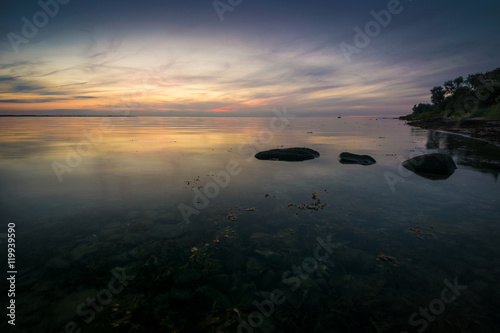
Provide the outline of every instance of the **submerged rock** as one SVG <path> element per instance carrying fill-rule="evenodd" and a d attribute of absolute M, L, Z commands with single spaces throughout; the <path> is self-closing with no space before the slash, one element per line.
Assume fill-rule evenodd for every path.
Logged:
<path fill-rule="evenodd" d="M 229 291 L 230 296 L 233 304 L 252 304 L 256 297 L 257 289 L 256 285 L 250 277 L 240 271 L 239 271 L 232 274 L 231 283 L 231 287 Z"/>
<path fill-rule="evenodd" d="M 45 266 L 51 269 L 67 269 L 69 266 L 70 268 L 70 263 L 66 260 L 61 257 L 56 257 L 49 260 L 45 263 Z"/>
<path fill-rule="evenodd" d="M 187 224 L 182 223 L 174 224 L 176 225 L 170 224 L 164 224 L 154 223 L 145 234 L 150 238 L 171 239 L 178 238 L 182 236 L 186 233 L 188 229 Z"/>
<path fill-rule="evenodd" d="M 258 249 L 253 252 L 258 255 L 265 260 L 274 264 L 279 264 L 283 263 L 283 257 L 279 254 L 271 250 L 267 249 Z"/>
<path fill-rule="evenodd" d="M 437 153 L 432 153 L 434 154 L 429 154 L 418 156 L 402 162 L 403 166 L 408 169 L 423 177 L 431 179 L 445 179 L 452 175 L 457 168 L 456 164 L 450 156 L 445 154 Z"/>
<path fill-rule="evenodd" d="M 99 244 L 95 242 L 91 242 L 93 243 L 85 243 L 78 246 L 71 251 L 71 255 L 72 259 L 76 261 L 87 255 L 97 252 L 100 250 Z"/>
<path fill-rule="evenodd" d="M 189 301 L 191 297 L 192 290 L 188 290 L 182 289 L 173 288 L 169 291 L 169 295 L 172 301 L 179 301 L 184 302 Z"/>
<path fill-rule="evenodd" d="M 272 244 L 274 240 L 273 236 L 269 234 L 265 233 L 257 232 L 259 233 L 254 233 L 250 236 L 249 241 L 253 244 L 259 246 L 266 246 Z"/>
<path fill-rule="evenodd" d="M 257 153 L 254 157 L 260 160 L 290 161 L 299 161 L 310 160 L 316 158 L 320 156 L 319 152 L 308 148 L 300 148 L 296 148 L 274 149 Z"/>
<path fill-rule="evenodd" d="M 232 309 L 233 307 L 232 302 L 227 298 L 225 294 L 221 293 L 220 291 L 209 285 L 203 285 L 195 290 L 192 303 L 196 304 L 196 307 L 209 310 L 216 304 L 221 310 L 228 309 Z"/>
<path fill-rule="evenodd" d="M 352 164 L 369 165 L 374 164 L 377 162 L 371 156 L 365 155 L 360 155 L 354 154 L 347 152 L 342 152 L 339 156 L 338 158 L 340 163 L 345 164 Z"/>
<path fill-rule="evenodd" d="M 244 268 L 247 260 L 247 256 L 242 252 L 228 251 L 225 252 L 223 256 L 224 256 L 224 265 L 227 271 L 230 272 L 234 272 L 245 269 Z"/>
<path fill-rule="evenodd" d="M 186 287 L 192 287 L 197 285 L 199 280 L 203 277 L 199 271 L 191 270 L 193 271 L 183 271 L 178 274 L 175 279 L 174 284 L 177 287 L 185 288 Z"/>
<path fill-rule="evenodd" d="M 216 288 L 224 292 L 227 292 L 231 286 L 231 277 L 227 274 L 216 274 L 211 280 L 211 284 Z"/>
<path fill-rule="evenodd" d="M 259 289 L 260 290 L 273 290 L 275 287 L 280 281 L 282 277 L 282 273 L 281 275 L 277 270 L 271 269 L 266 271 L 265 271 L 256 282 Z"/>
<path fill-rule="evenodd" d="M 53 315 L 52 321 L 54 325 L 63 325 L 75 317 L 75 310 L 83 300 L 95 298 L 99 290 L 93 289 L 87 289 L 80 291 L 78 291 L 66 296 L 58 303 L 54 305 L 51 304 L 50 310 L 52 311 Z"/>
<path fill-rule="evenodd" d="M 250 277 L 254 278 L 259 276 L 265 271 L 270 268 L 258 259 L 254 257 L 249 257 L 246 264 L 246 272 Z"/>

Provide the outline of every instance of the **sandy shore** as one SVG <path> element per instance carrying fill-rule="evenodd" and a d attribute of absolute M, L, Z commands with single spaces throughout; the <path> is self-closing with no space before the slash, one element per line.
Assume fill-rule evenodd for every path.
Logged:
<path fill-rule="evenodd" d="M 494 144 L 500 145 L 500 120 L 491 121 L 475 118 L 461 120 L 457 120 L 438 118 L 433 119 L 410 120 L 406 123 L 409 125 L 426 129 L 440 130 L 455 133 L 466 135 L 484 140 Z"/>

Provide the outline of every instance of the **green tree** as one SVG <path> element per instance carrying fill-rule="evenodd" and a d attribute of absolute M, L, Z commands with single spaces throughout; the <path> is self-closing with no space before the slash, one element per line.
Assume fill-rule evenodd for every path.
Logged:
<path fill-rule="evenodd" d="M 431 104 L 423 103 L 419 103 L 421 104 L 415 105 L 412 109 L 413 113 L 415 114 L 419 114 L 428 112 L 432 111 L 433 107 Z"/>
<path fill-rule="evenodd" d="M 433 105 L 437 107 L 441 107 L 445 99 L 445 93 L 446 93 L 442 86 L 436 86 L 430 90 L 431 94 L 431 101 Z"/>
<path fill-rule="evenodd" d="M 431 99 L 432 105 L 420 103 L 412 108 L 414 114 L 426 113 L 427 112 L 438 113 L 443 112 L 443 114 L 448 116 L 458 114 L 463 115 L 469 113 L 478 108 L 488 108 L 500 104 L 500 67 L 485 73 L 479 73 L 468 75 L 467 80 L 460 76 L 452 80 L 445 81 L 443 86 L 438 86 L 431 89 Z"/>
<path fill-rule="evenodd" d="M 472 90 L 476 90 L 482 86 L 482 77 L 485 75 L 481 73 L 475 73 L 477 74 L 472 74 L 467 76 L 466 82 L 467 86 Z"/>
<path fill-rule="evenodd" d="M 449 80 L 444 82 L 444 87 L 446 94 L 451 95 L 454 93 L 454 84 L 452 80 Z"/>
<path fill-rule="evenodd" d="M 464 82 L 464 80 L 462 76 L 457 77 L 453 82 L 455 87 L 455 91 L 456 90 L 462 87 L 462 85 Z"/>

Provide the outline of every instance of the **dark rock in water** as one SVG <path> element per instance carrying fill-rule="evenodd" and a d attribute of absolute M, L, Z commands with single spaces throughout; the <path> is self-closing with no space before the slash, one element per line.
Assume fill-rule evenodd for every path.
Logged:
<path fill-rule="evenodd" d="M 229 275 L 225 274 L 218 274 L 213 277 L 213 278 L 211 282 L 214 287 L 224 292 L 228 291 L 231 286 L 231 278 Z"/>
<path fill-rule="evenodd" d="M 246 272 L 250 277 L 254 278 L 259 276 L 265 271 L 270 268 L 266 265 L 260 260 L 254 257 L 249 257 L 246 264 Z"/>
<path fill-rule="evenodd" d="M 190 287 L 195 286 L 199 283 L 198 282 L 202 277 L 201 273 L 197 271 L 191 270 L 193 271 L 183 271 L 178 274 L 175 279 L 175 284 L 173 284 L 177 287 Z"/>
<path fill-rule="evenodd" d="M 252 304 L 256 297 L 257 289 L 256 285 L 251 278 L 247 275 L 239 271 L 234 273 L 233 274 L 231 280 L 231 287 L 228 294 L 230 295 L 233 304 Z"/>
<path fill-rule="evenodd" d="M 270 269 L 263 273 L 257 281 L 257 285 L 259 288 L 259 290 L 273 290 L 276 285 L 280 282 L 282 275 L 283 274 L 279 274 L 276 270 Z"/>
<path fill-rule="evenodd" d="M 233 307 L 231 301 L 227 298 L 225 294 L 222 293 L 213 287 L 209 285 L 204 285 L 195 290 L 192 300 L 193 304 L 196 304 L 196 308 L 206 309 L 210 309 L 215 304 L 222 309 L 232 309 Z"/>
<path fill-rule="evenodd" d="M 437 153 L 432 153 L 434 154 L 429 154 L 418 156 L 402 162 L 403 166 L 408 169 L 423 177 L 436 180 L 437 179 L 445 179 L 452 175 L 457 168 L 456 164 L 450 156 L 445 154 Z"/>
<path fill-rule="evenodd" d="M 258 249 L 253 252 L 258 255 L 262 258 L 268 262 L 272 263 L 274 265 L 278 265 L 283 263 L 283 256 L 271 250 L 267 249 Z"/>
<path fill-rule="evenodd" d="M 191 296 L 191 290 L 186 290 L 182 289 L 172 288 L 169 293 L 171 299 L 175 301 L 180 301 L 185 302 L 189 300 Z"/>
<path fill-rule="evenodd" d="M 150 228 L 145 234 L 149 237 L 157 239 L 171 239 L 178 238 L 184 235 L 188 230 L 187 224 L 183 223 L 178 223 L 174 225 L 170 224 L 167 225 L 163 224 L 155 223 Z"/>
<path fill-rule="evenodd" d="M 319 152 L 308 148 L 286 148 L 284 149 L 274 149 L 257 153 L 254 157 L 260 160 L 290 161 L 302 161 L 317 158 L 320 156 Z"/>
<path fill-rule="evenodd" d="M 226 251 L 223 256 L 224 256 L 224 265 L 227 271 L 232 272 L 243 270 L 245 266 L 247 259 L 246 255 L 244 253 L 235 251 Z"/>
<path fill-rule="evenodd" d="M 259 233 L 253 233 L 250 237 L 249 239 L 252 244 L 259 246 L 264 246 L 269 245 L 273 243 L 274 239 L 272 235 L 266 233 L 262 233 L 258 232 Z"/>
<path fill-rule="evenodd" d="M 360 155 L 354 154 L 347 152 L 342 152 L 339 156 L 338 158 L 340 163 L 345 164 L 352 164 L 369 165 L 374 164 L 377 162 L 373 158 L 367 155 Z"/>
<path fill-rule="evenodd" d="M 342 248 L 335 252 L 337 262 L 344 267 L 347 271 L 352 272 L 358 274 L 366 274 L 373 271 L 375 263 L 371 254 L 365 251 L 357 249 L 351 248 Z"/>

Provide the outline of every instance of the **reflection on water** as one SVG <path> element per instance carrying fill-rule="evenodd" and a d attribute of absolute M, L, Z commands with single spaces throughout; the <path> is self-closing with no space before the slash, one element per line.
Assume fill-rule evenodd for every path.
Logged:
<path fill-rule="evenodd" d="M 428 140 L 426 146 L 427 149 L 432 150 L 436 149 L 445 152 L 455 158 L 458 165 L 469 167 L 482 172 L 492 174 L 496 182 L 500 171 L 500 154 L 498 154 L 498 146 L 493 145 L 481 140 L 471 140 L 470 138 L 459 135 L 453 135 L 442 132 L 430 130 L 432 131 L 428 131 Z"/>
<path fill-rule="evenodd" d="M 271 118 L 7 118 L 0 123 L 0 215 L 4 226 L 9 222 L 16 222 L 16 249 L 18 270 L 16 292 L 17 317 L 16 332 L 76 330 L 87 332 L 243 332 L 261 330 L 271 332 L 394 332 L 407 331 L 448 332 L 452 331 L 493 332 L 498 321 L 500 268 L 498 182 L 499 147 L 464 137 L 407 127 L 399 119 L 339 118 L 296 118 L 278 131 L 269 132 Z M 434 181 L 417 176 L 399 166 L 408 157 L 432 152 L 448 153 L 455 159 L 459 168 L 449 179 Z M 280 147 L 305 147 L 319 151 L 320 158 L 302 162 L 260 161 L 252 157 L 255 152 Z M 343 151 L 372 156 L 378 163 L 367 166 L 338 163 L 337 156 Z M 178 206 L 190 207 L 188 224 Z M 227 163 L 237 163 L 240 172 L 231 173 Z M 385 175 L 389 172 L 398 177 L 390 186 Z M 448 284 L 468 287 L 453 290 Z M 429 317 L 418 309 L 429 308 Z"/>

